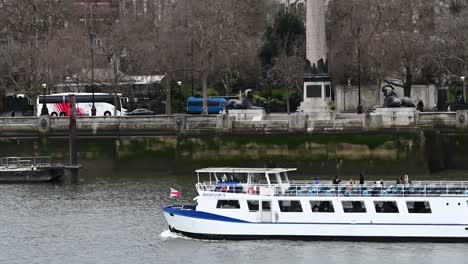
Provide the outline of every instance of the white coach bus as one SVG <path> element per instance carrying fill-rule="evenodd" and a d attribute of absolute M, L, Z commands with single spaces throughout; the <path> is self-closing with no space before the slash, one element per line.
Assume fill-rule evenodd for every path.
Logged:
<path fill-rule="evenodd" d="M 70 94 L 74 94 L 76 99 L 76 110 L 77 116 L 91 116 L 91 110 L 93 103 L 93 98 L 92 93 L 62 93 L 58 94 L 45 95 L 45 101 L 48 111 L 51 116 L 69 116 L 69 110 L 68 97 Z M 116 94 L 118 100 L 114 100 L 114 94 L 106 93 L 94 93 L 94 102 L 96 110 L 96 116 L 110 116 L 114 115 L 114 109 L 116 112 L 117 116 L 124 116 L 127 111 L 124 107 L 128 99 L 120 94 Z M 37 99 L 37 115 L 41 115 L 41 110 L 43 106 L 44 95 L 40 95 Z"/>

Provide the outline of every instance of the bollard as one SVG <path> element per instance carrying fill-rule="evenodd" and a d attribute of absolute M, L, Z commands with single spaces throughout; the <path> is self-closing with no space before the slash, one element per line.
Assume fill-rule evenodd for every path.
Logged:
<path fill-rule="evenodd" d="M 69 148 L 70 162 L 71 172 L 74 179 L 78 178 L 78 167 L 77 169 L 78 163 L 77 153 L 76 140 L 76 112 L 75 95 L 71 93 L 68 97 L 69 107 Z"/>

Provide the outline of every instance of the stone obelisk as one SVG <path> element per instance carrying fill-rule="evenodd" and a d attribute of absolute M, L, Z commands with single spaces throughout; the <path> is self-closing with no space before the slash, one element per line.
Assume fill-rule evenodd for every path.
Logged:
<path fill-rule="evenodd" d="M 320 59 L 327 60 L 326 30 L 325 19 L 325 9 L 324 0 L 307 0 L 306 5 L 306 34 L 307 38 L 306 41 L 306 56 L 311 64 L 316 64 Z"/>
<path fill-rule="evenodd" d="M 310 119 L 326 120 L 332 119 L 333 115 L 328 103 L 331 101 L 331 92 L 330 76 L 328 72 L 327 47 L 326 42 L 325 11 L 325 0 L 306 0 L 306 57 L 307 61 L 304 72 L 304 79 L 303 102 L 301 103 L 300 110 L 308 115 Z"/>

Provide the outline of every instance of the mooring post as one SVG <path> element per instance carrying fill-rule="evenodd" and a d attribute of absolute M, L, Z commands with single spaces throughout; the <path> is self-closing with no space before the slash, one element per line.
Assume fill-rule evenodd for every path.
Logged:
<path fill-rule="evenodd" d="M 68 97 L 69 107 L 69 147 L 70 163 L 72 175 L 75 179 L 78 175 L 78 167 L 77 169 L 78 161 L 77 155 L 76 140 L 76 110 L 75 95 L 71 93 Z"/>

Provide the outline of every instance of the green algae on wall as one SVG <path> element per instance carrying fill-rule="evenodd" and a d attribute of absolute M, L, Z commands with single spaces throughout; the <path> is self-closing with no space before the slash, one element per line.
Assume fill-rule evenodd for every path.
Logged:
<path fill-rule="evenodd" d="M 307 169 L 318 174 L 351 173 L 362 170 L 372 173 L 384 174 L 388 172 L 405 173 L 432 171 L 447 169 L 468 169 L 468 135 L 458 134 L 420 133 L 408 135 L 395 134 L 389 135 L 382 134 L 346 135 L 219 135 L 192 137 L 186 136 L 168 136 L 148 138 L 102 139 L 82 139 L 78 140 L 79 160 L 81 164 L 93 164 L 97 162 L 111 162 L 119 169 L 126 164 L 134 169 L 141 167 L 152 167 L 165 170 L 176 170 L 181 169 L 185 171 L 206 166 L 287 166 L 296 167 L 303 171 Z M 0 142 L 0 156 L 18 156 L 51 155 L 56 162 L 68 163 L 68 140 L 51 138 L 33 139 L 11 139 L 3 138 Z"/>
<path fill-rule="evenodd" d="M 263 135 L 261 136 L 228 136 L 196 137 L 176 136 L 138 139 L 123 139 L 118 141 L 117 154 L 118 158 L 136 158 L 149 155 L 161 158 L 184 160 L 267 160 L 271 159 L 300 160 L 305 161 L 310 160 L 351 159 L 349 160 L 371 159 L 394 160 L 405 158 L 413 152 L 415 142 L 415 138 L 383 135 L 362 136 L 358 135 L 330 136 L 293 136 Z"/>

